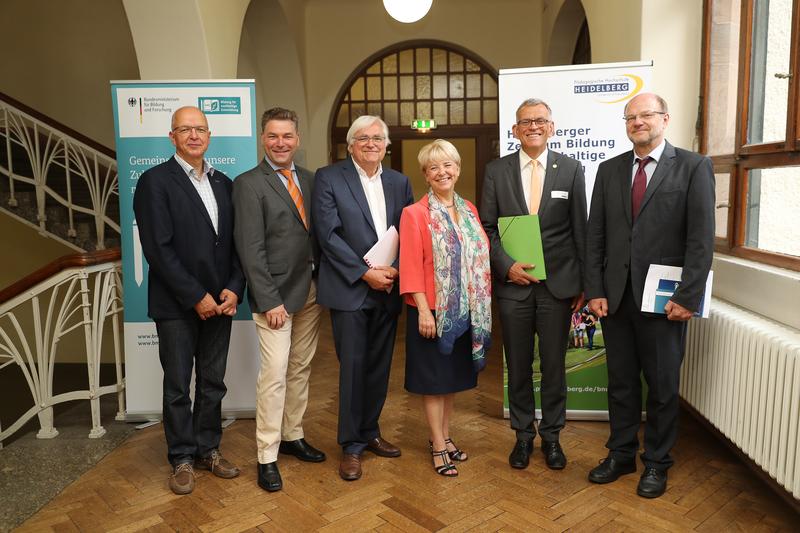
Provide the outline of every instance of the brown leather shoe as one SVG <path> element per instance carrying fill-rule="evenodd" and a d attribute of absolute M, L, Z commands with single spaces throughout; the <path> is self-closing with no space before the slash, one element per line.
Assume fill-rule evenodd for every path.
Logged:
<path fill-rule="evenodd" d="M 398 447 L 387 441 L 381 437 L 377 437 L 368 442 L 366 449 L 381 457 L 398 457 L 401 455 L 401 451 Z"/>
<path fill-rule="evenodd" d="M 360 456 L 356 454 L 350 454 L 344 453 L 339 468 L 339 474 L 342 479 L 348 481 L 358 480 L 361 477 L 362 473 Z"/>
<path fill-rule="evenodd" d="M 240 473 L 239 468 L 224 458 L 220 452 L 215 448 L 208 457 L 200 458 L 195 461 L 195 466 L 199 469 L 208 470 L 218 477 L 226 479 L 236 478 Z"/>
<path fill-rule="evenodd" d="M 172 474 L 169 480 L 169 486 L 173 493 L 180 495 L 185 495 L 190 493 L 193 491 L 195 484 L 195 479 L 193 467 L 190 463 L 181 463 L 175 466 Z"/>

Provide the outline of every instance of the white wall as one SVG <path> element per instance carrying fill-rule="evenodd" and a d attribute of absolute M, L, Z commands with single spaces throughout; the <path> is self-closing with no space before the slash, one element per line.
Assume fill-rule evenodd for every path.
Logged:
<path fill-rule="evenodd" d="M 139 74 L 132 38 L 121 0 L 72 0 L 68 2 L 44 0 L 1 0 L 0 5 L 0 19 L 2 26 L 0 33 L 0 91 L 90 138 L 110 148 L 114 147 L 114 136 L 110 86 L 108 82 L 112 79 L 137 79 Z"/>
<path fill-rule="evenodd" d="M 670 122 L 667 132 L 667 139 L 674 145 L 689 149 L 699 149 L 699 143 L 695 130 L 699 108 L 702 38 L 702 2 L 694 0 L 648 0 L 642 2 L 641 26 L 642 38 L 641 60 L 654 59 L 653 89 L 668 101 L 670 112 Z"/>

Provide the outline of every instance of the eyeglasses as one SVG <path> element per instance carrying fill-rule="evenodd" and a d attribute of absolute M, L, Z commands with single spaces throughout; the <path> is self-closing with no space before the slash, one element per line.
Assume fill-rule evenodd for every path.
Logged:
<path fill-rule="evenodd" d="M 200 136 L 207 134 L 209 130 L 207 127 L 199 126 L 179 126 L 171 130 L 175 133 L 179 135 L 189 135 L 193 129 L 195 133 Z"/>
<path fill-rule="evenodd" d="M 628 123 L 640 119 L 644 121 L 648 121 L 652 119 L 657 115 L 663 115 L 667 114 L 666 112 L 656 111 L 647 111 L 636 114 L 626 115 L 622 117 L 626 123 Z"/>
<path fill-rule="evenodd" d="M 361 144 L 365 144 L 371 141 L 376 144 L 382 144 L 386 139 L 386 137 L 378 135 L 373 136 L 359 136 L 354 138 L 354 141 Z"/>
<path fill-rule="evenodd" d="M 534 124 L 537 127 L 542 127 L 546 125 L 552 121 L 542 118 L 538 118 L 536 119 L 522 119 L 516 122 L 518 127 L 525 128 L 529 127 Z"/>

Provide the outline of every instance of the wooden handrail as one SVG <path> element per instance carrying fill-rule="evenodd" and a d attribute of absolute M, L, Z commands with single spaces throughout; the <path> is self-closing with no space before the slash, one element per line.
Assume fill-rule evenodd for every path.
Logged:
<path fill-rule="evenodd" d="M 120 260 L 121 256 L 120 248 L 112 248 L 110 249 L 62 256 L 1 290 L 0 291 L 0 304 L 4 303 L 50 277 L 68 268 L 83 267 Z"/>
<path fill-rule="evenodd" d="M 116 155 L 115 151 L 65 125 L 11 97 L 4 93 L 0 92 L 0 100 L 9 104 L 53 128 L 103 154 L 116 161 Z"/>

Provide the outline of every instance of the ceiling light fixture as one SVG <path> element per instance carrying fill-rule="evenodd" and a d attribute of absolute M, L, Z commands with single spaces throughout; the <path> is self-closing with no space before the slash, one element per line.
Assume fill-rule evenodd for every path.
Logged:
<path fill-rule="evenodd" d="M 391 17 L 400 22 L 405 23 L 412 23 L 421 19 L 427 14 L 430 9 L 432 4 L 432 0 L 383 0 L 384 7 Z"/>

